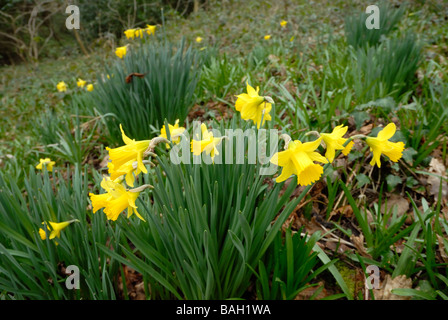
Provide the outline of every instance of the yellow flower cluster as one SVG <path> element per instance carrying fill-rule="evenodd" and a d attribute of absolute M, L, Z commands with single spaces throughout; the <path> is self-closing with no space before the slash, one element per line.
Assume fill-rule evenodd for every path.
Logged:
<path fill-rule="evenodd" d="M 336 150 L 340 150 L 346 157 L 351 150 L 354 144 L 353 137 L 349 140 L 342 137 L 347 131 L 348 127 L 340 125 L 333 129 L 332 133 L 318 133 L 319 137 L 316 141 L 304 143 L 298 140 L 289 142 L 285 147 L 286 151 L 277 152 L 271 159 L 271 163 L 275 164 L 283 168 L 280 176 L 277 177 L 276 182 L 281 182 L 286 180 L 292 175 L 296 175 L 298 185 L 306 186 L 320 179 L 324 168 L 314 162 L 329 163 L 333 161 L 335 157 Z M 396 128 L 395 123 L 389 123 L 383 130 L 379 132 L 377 137 L 367 137 L 359 135 L 358 138 L 365 138 L 366 142 L 373 154 L 373 158 L 369 165 L 376 165 L 381 166 L 380 158 L 382 154 L 386 155 L 390 160 L 396 162 L 401 158 L 404 147 L 404 142 L 393 142 L 387 141 L 395 134 Z M 326 149 L 325 157 L 316 152 L 317 148 L 324 142 Z"/>
<path fill-rule="evenodd" d="M 86 83 L 88 82 L 80 78 L 78 78 L 78 79 L 76 82 L 78 88 L 82 88 L 86 87 L 86 90 L 90 92 L 94 90 L 93 84 L 88 84 Z M 60 92 L 66 92 L 68 88 L 67 84 L 63 81 L 60 81 L 56 86 L 57 90 Z M 85 85 L 87 84 L 87 86 Z"/>
<path fill-rule="evenodd" d="M 156 26 L 154 25 L 147 25 L 146 29 L 136 28 L 128 29 L 124 31 L 124 33 L 127 39 L 142 38 L 143 38 L 144 34 L 150 35 L 154 35 L 156 30 Z M 117 47 L 115 51 L 115 53 L 121 60 L 125 57 L 127 53 L 127 49 L 128 45 L 124 45 L 126 46 Z"/>
<path fill-rule="evenodd" d="M 284 151 L 278 152 L 271 158 L 270 162 L 283 168 L 281 175 L 275 180 L 280 183 L 293 175 L 297 175 L 297 183 L 304 186 L 308 185 L 318 180 L 323 173 L 323 168 L 314 162 L 327 163 L 331 163 L 334 159 L 336 155 L 336 151 L 339 150 L 347 157 L 354 144 L 353 138 L 366 138 L 366 142 L 373 154 L 373 158 L 370 164 L 381 166 L 380 158 L 381 154 L 385 155 L 392 161 L 396 162 L 401 158 L 404 147 L 404 142 L 393 142 L 387 141 L 395 134 L 396 128 L 395 123 L 390 123 L 383 130 L 379 132 L 377 137 L 354 136 L 350 140 L 342 137 L 347 133 L 348 127 L 341 125 L 335 127 L 331 133 L 326 133 L 310 132 L 320 136 L 317 140 L 310 142 L 303 143 L 299 140 L 291 141 L 290 137 L 286 135 L 288 140 Z M 265 120 L 271 120 L 270 112 L 272 107 L 273 100 L 269 96 L 263 97 L 258 94 L 259 88 L 255 89 L 247 83 L 247 92 L 236 96 L 235 109 L 239 111 L 243 120 L 252 120 L 259 129 L 263 125 Z M 317 148 L 322 144 L 325 144 L 326 150 L 325 157 L 316 152 Z M 197 143 L 197 149 L 213 152 L 216 148 L 212 147 L 208 149 Z M 209 144 L 212 144 L 212 138 L 209 138 Z"/>
<path fill-rule="evenodd" d="M 109 220 L 116 220 L 121 212 L 128 208 L 128 218 L 134 213 L 141 219 L 144 220 L 138 212 L 135 202 L 143 188 L 139 188 L 132 190 L 127 190 L 123 183 L 123 177 L 126 184 L 132 187 L 134 186 L 135 177 L 141 172 L 148 173 L 143 160 L 143 154 L 149 148 L 150 140 L 136 141 L 127 137 L 120 124 L 120 129 L 122 133 L 122 139 L 126 145 L 112 149 L 107 147 L 106 149 L 109 153 L 109 158 L 108 169 L 110 176 L 102 179 L 101 186 L 106 192 L 105 194 L 96 195 L 92 193 L 89 194 L 92 204 L 94 214 L 100 209 L 105 207 L 104 212 Z"/>
<path fill-rule="evenodd" d="M 94 213 L 103 208 L 108 219 L 115 221 L 123 211 L 127 209 L 128 218 L 134 214 L 139 218 L 144 221 L 144 219 L 137 210 L 136 201 L 142 190 L 153 187 L 149 185 L 145 185 L 129 190 L 125 186 L 134 187 L 135 178 L 142 172 L 147 173 L 148 171 L 145 164 L 152 162 L 143 159 L 148 155 L 155 156 L 152 151 L 157 143 L 165 142 L 169 149 L 169 143 L 165 126 L 163 126 L 160 136 L 151 140 L 147 140 L 137 141 L 128 137 L 120 124 L 120 129 L 122 133 L 122 138 L 125 145 L 117 148 L 105 148 L 109 153 L 110 162 L 107 164 L 109 177 L 104 177 L 101 183 L 101 187 L 107 192 L 99 195 L 89 193 Z M 179 126 L 179 120 L 177 120 L 174 125 L 169 125 L 170 136 L 172 143 L 179 143 L 181 135 L 185 129 Z"/>
<path fill-rule="evenodd" d="M 336 152 L 341 151 L 346 157 L 353 147 L 355 138 L 365 138 L 366 142 L 373 154 L 373 158 L 370 164 L 381 166 L 380 157 L 382 153 L 395 162 L 401 158 L 404 147 L 404 142 L 389 142 L 396 130 L 395 124 L 390 123 L 375 137 L 368 137 L 359 135 L 348 138 L 343 138 L 349 127 L 342 125 L 336 126 L 331 133 L 322 133 L 311 131 L 305 135 L 315 134 L 319 137 L 315 140 L 308 142 L 293 140 L 286 134 L 282 135 L 286 141 L 285 150 L 274 154 L 270 162 L 283 168 L 276 180 L 279 184 L 293 175 L 297 176 L 297 184 L 304 186 L 309 185 L 320 179 L 324 171 L 322 164 L 330 163 L 336 158 Z M 136 201 L 142 190 L 153 187 L 147 184 L 130 190 L 126 187 L 134 187 L 135 178 L 142 172 L 149 173 L 145 165 L 152 162 L 143 159 L 148 156 L 155 156 L 153 150 L 158 143 L 164 142 L 167 149 L 171 148 L 170 143 L 179 144 L 186 129 L 179 125 L 179 120 L 175 120 L 174 125 L 168 124 L 168 129 L 164 124 L 160 131 L 160 135 L 150 140 L 138 141 L 128 138 L 120 124 L 120 128 L 124 145 L 113 149 L 107 147 L 110 161 L 107 165 L 109 176 L 102 179 L 101 186 L 106 192 L 98 195 L 89 193 L 94 213 L 103 208 L 109 220 L 117 220 L 120 214 L 127 209 L 128 218 L 134 214 L 144 222 L 144 219 L 137 210 Z M 258 129 L 264 124 L 266 120 L 270 121 L 273 101 L 269 96 L 259 96 L 259 86 L 256 90 L 247 83 L 247 92 L 236 96 L 235 109 L 240 112 L 242 120 L 253 121 Z M 191 144 L 191 153 L 197 157 L 203 153 L 210 156 L 214 164 L 214 157 L 219 154 L 218 147 L 225 137 L 215 137 L 205 124 L 201 123 L 201 138 L 193 137 Z M 324 156 L 317 151 L 320 145 L 325 147 L 326 151 Z"/>
<path fill-rule="evenodd" d="M 53 167 L 55 164 L 56 163 L 49 158 L 44 158 L 46 159 L 40 159 L 40 163 L 36 166 L 36 169 L 43 170 L 44 166 L 45 167 L 47 171 L 52 172 L 53 168 Z"/>
<path fill-rule="evenodd" d="M 88 82 L 82 79 L 78 78 L 77 85 L 80 88 L 84 88 L 86 86 L 86 90 L 90 92 L 93 91 L 93 84 L 88 84 L 86 83 Z M 87 84 L 87 86 L 85 85 Z"/>
<path fill-rule="evenodd" d="M 156 28 L 156 26 L 154 25 L 146 25 L 148 26 L 144 29 L 136 28 L 132 29 L 128 29 L 124 31 L 124 33 L 127 39 L 142 38 L 143 38 L 144 33 L 151 35 L 155 34 Z"/>

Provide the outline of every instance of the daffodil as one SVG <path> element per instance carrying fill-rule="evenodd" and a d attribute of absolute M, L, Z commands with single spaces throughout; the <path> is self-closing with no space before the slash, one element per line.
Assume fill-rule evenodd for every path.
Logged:
<path fill-rule="evenodd" d="M 289 142 L 287 150 L 278 152 L 271 158 L 270 162 L 283 168 L 281 175 L 276 178 L 276 182 L 282 182 L 289 178 L 292 175 L 296 175 L 298 185 L 306 186 L 318 180 L 323 173 L 323 167 L 320 165 L 313 162 L 315 161 L 323 163 L 328 163 L 327 159 L 315 151 L 321 143 L 322 137 L 314 141 L 305 143 L 298 140 L 292 141 Z"/>
<path fill-rule="evenodd" d="M 172 142 L 176 144 L 180 143 L 181 139 L 180 135 L 186 130 L 185 127 L 180 127 L 179 124 L 179 119 L 177 119 L 174 125 L 175 126 L 168 124 L 171 140 Z M 158 136 L 167 139 L 167 134 L 165 125 L 164 124 L 161 130 L 161 134 Z M 170 146 L 171 145 L 167 144 L 166 145 L 166 146 L 169 150 Z"/>
<path fill-rule="evenodd" d="M 326 152 L 325 156 L 331 163 L 334 159 L 336 150 L 342 150 L 343 155 L 348 155 L 348 154 L 353 146 L 353 141 L 350 141 L 344 148 L 344 145 L 348 139 L 343 138 L 348 129 L 348 126 L 339 125 L 333 129 L 332 133 L 322 133 L 321 135 L 326 145 Z"/>
<path fill-rule="evenodd" d="M 271 39 L 271 35 L 266 35 L 265 34 L 264 39 L 267 40 Z"/>
<path fill-rule="evenodd" d="M 47 171 L 51 172 L 53 169 L 53 167 L 55 164 L 56 163 L 49 158 L 44 158 L 46 159 L 40 159 L 40 163 L 36 166 L 36 169 L 43 170 L 44 165 L 45 166 L 47 170 Z"/>
<path fill-rule="evenodd" d="M 115 52 L 117 56 L 121 59 L 125 56 L 127 52 L 127 47 L 125 46 L 121 46 L 123 47 L 118 47 Z"/>
<path fill-rule="evenodd" d="M 203 38 L 198 36 L 198 38 L 197 36 L 195 41 L 198 43 L 201 43 L 203 39 Z"/>
<path fill-rule="evenodd" d="M 202 140 L 191 140 L 191 150 L 194 155 L 199 156 L 204 150 L 207 155 L 210 154 L 212 161 L 214 161 L 214 157 L 219 154 L 217 147 L 222 141 L 223 137 L 215 138 L 212 132 L 209 132 L 206 125 L 203 123 L 201 124 Z"/>
<path fill-rule="evenodd" d="M 47 228 L 50 233 L 48 238 L 51 240 L 55 238 L 55 237 L 59 237 L 60 239 L 60 235 L 61 231 L 74 222 L 79 222 L 79 220 L 74 219 L 76 220 L 67 221 L 59 223 L 55 222 L 48 221 L 46 224 Z M 39 229 L 39 234 L 42 240 L 45 240 L 47 237 L 47 232 L 42 228 Z M 41 223 L 45 225 L 45 221 Z"/>
<path fill-rule="evenodd" d="M 143 30 L 141 29 L 136 29 L 134 34 L 136 38 L 137 37 L 143 38 Z"/>
<path fill-rule="evenodd" d="M 134 38 L 136 35 L 136 29 L 128 29 L 124 31 L 124 33 L 127 39 L 134 39 Z"/>
<path fill-rule="evenodd" d="M 135 177 L 139 175 L 141 172 L 140 168 L 139 168 L 135 165 L 138 163 L 133 160 L 129 160 L 129 161 L 122 165 L 118 168 L 115 168 L 114 164 L 111 162 L 108 163 L 108 173 L 110 174 L 110 178 L 111 180 L 115 180 L 122 176 L 125 176 L 125 180 L 127 184 L 131 187 L 135 186 L 134 185 Z"/>
<path fill-rule="evenodd" d="M 112 148 L 106 147 L 109 152 L 109 157 L 115 168 L 119 170 L 121 166 L 127 164 L 131 161 L 133 162 L 137 162 L 137 168 L 142 172 L 147 173 L 147 170 L 143 162 L 143 153 L 149 148 L 150 140 L 135 141 L 135 139 L 131 139 L 126 136 L 120 123 L 120 129 L 122 133 L 122 138 L 125 144 L 125 145 L 120 147 L 111 149 Z"/>
<path fill-rule="evenodd" d="M 285 27 L 286 26 L 288 22 L 284 20 L 283 19 L 280 23 L 281 27 Z"/>
<path fill-rule="evenodd" d="M 156 26 L 154 25 L 147 25 L 147 28 L 144 30 L 146 31 L 148 35 L 155 34 L 156 28 Z"/>
<path fill-rule="evenodd" d="M 94 90 L 94 88 L 93 84 L 88 84 L 86 88 L 88 92 L 89 91 L 90 92 Z"/>
<path fill-rule="evenodd" d="M 88 82 L 79 78 L 77 82 L 77 86 L 81 88 L 83 88 L 86 84 Z"/>
<path fill-rule="evenodd" d="M 65 92 L 67 90 L 67 86 L 65 82 L 63 81 L 62 81 L 58 83 L 57 86 L 56 85 L 58 91 L 61 92 Z"/>
<path fill-rule="evenodd" d="M 382 167 L 381 166 L 380 158 L 382 154 L 386 155 L 391 161 L 396 162 L 402 157 L 402 153 L 404 149 L 405 145 L 403 142 L 393 142 L 387 141 L 392 138 L 396 131 L 396 127 L 394 123 L 390 123 L 382 130 L 378 133 L 377 137 L 367 137 L 366 142 L 370 149 L 373 154 L 372 160 L 370 163 L 373 167 L 376 163 L 378 167 Z"/>
<path fill-rule="evenodd" d="M 268 113 L 271 111 L 272 105 L 267 100 L 273 101 L 268 97 L 258 96 L 259 89 L 258 85 L 256 90 L 247 83 L 247 93 L 244 93 L 237 96 L 237 100 L 235 104 L 236 110 L 240 112 L 242 119 L 247 120 L 251 120 L 255 123 L 258 128 L 263 125 L 266 120 L 271 120 L 271 115 Z"/>
<path fill-rule="evenodd" d="M 142 216 L 138 212 L 135 202 L 141 192 L 129 190 L 129 191 L 120 183 L 109 179 L 111 178 L 104 178 L 101 183 L 101 186 L 107 193 L 96 195 L 90 192 L 89 194 L 93 209 L 93 213 L 95 213 L 102 208 L 104 208 L 104 212 L 109 220 L 115 221 L 123 211 L 127 209 L 127 217 L 129 218 L 135 213 L 139 219 L 145 221 Z"/>

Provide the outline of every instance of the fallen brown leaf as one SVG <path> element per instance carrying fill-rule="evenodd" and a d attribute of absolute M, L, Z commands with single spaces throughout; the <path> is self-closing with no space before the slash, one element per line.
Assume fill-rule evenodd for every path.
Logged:
<path fill-rule="evenodd" d="M 412 297 L 400 296 L 391 293 L 391 290 L 401 288 L 412 288 L 412 280 L 404 275 L 400 275 L 392 279 L 391 275 L 387 275 L 380 289 L 373 289 L 375 300 L 410 300 Z"/>
<path fill-rule="evenodd" d="M 410 203 L 407 199 L 400 195 L 393 194 L 387 201 L 387 203 L 385 201 L 381 206 L 381 212 L 385 213 L 386 209 L 389 213 L 391 210 L 395 210 L 394 207 L 396 207 L 398 217 L 401 217 L 403 214 L 407 213 L 410 207 Z M 387 208 L 386 207 L 387 204 Z"/>
<path fill-rule="evenodd" d="M 100 163 L 100 168 L 105 168 L 107 165 L 109 161 L 109 155 L 107 154 Z"/>
<path fill-rule="evenodd" d="M 310 287 L 303 290 L 296 296 L 294 300 L 309 300 L 315 293 L 320 287 L 324 286 L 324 282 L 320 281 L 317 286 Z M 328 295 L 325 286 L 320 293 L 319 292 L 315 298 L 314 296 L 314 300 L 319 300 L 324 298 Z"/>
<path fill-rule="evenodd" d="M 448 196 L 448 185 L 447 181 L 433 175 L 429 175 L 427 179 L 427 183 L 429 184 L 429 193 L 437 198 L 441 187 L 442 191 L 442 196 L 443 198 Z M 429 165 L 428 171 L 435 174 L 446 178 L 447 174 L 446 173 L 446 168 L 443 163 L 443 162 L 434 157 L 431 161 Z"/>
<path fill-rule="evenodd" d="M 352 235 L 350 239 L 360 254 L 364 257 L 372 259 L 372 255 L 368 254 L 367 250 L 364 245 L 364 238 L 363 234 L 361 234 L 358 236 Z"/>
<path fill-rule="evenodd" d="M 440 235 L 436 234 L 438 240 L 439 246 L 439 252 L 441 256 L 443 261 L 446 263 L 448 263 L 448 248 L 445 248 L 444 239 Z"/>

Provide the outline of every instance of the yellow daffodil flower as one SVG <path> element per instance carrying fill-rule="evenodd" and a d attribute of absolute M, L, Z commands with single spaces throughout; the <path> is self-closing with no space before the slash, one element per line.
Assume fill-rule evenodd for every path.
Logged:
<path fill-rule="evenodd" d="M 139 175 L 141 172 L 140 168 L 136 167 L 136 162 L 133 160 L 129 160 L 129 161 L 122 165 L 117 169 L 115 169 L 114 163 L 110 162 L 108 164 L 108 172 L 110 175 L 111 180 L 115 180 L 124 175 L 126 183 L 131 187 L 135 186 L 134 185 L 135 177 Z"/>
<path fill-rule="evenodd" d="M 87 82 L 86 81 L 79 78 L 77 82 L 77 86 L 81 88 L 83 88 L 86 84 Z"/>
<path fill-rule="evenodd" d="M 124 31 L 124 33 L 127 39 L 134 39 L 135 35 L 135 31 L 137 30 L 134 29 L 128 29 Z"/>
<path fill-rule="evenodd" d="M 264 39 L 267 40 L 271 39 L 271 35 L 266 35 L 265 34 Z"/>
<path fill-rule="evenodd" d="M 184 127 L 179 127 L 179 119 L 177 119 L 174 125 L 175 126 L 168 124 L 171 140 L 172 142 L 176 144 L 180 143 L 181 139 L 180 135 L 186 130 Z M 167 139 L 167 134 L 165 124 L 161 129 L 161 134 L 158 136 Z M 170 144 L 166 144 L 166 148 L 170 148 Z"/>
<path fill-rule="evenodd" d="M 393 142 L 387 141 L 392 138 L 396 131 L 396 127 L 394 123 L 390 123 L 382 130 L 378 133 L 377 137 L 367 137 L 366 142 L 370 149 L 373 154 L 373 158 L 369 165 L 373 165 L 377 164 L 380 169 L 381 165 L 380 158 L 382 154 L 386 155 L 391 161 L 396 162 L 402 157 L 402 153 L 404 149 L 405 145 L 403 142 Z"/>
<path fill-rule="evenodd" d="M 93 84 L 88 84 L 86 88 L 88 92 L 89 91 L 90 92 L 94 90 L 94 88 Z"/>
<path fill-rule="evenodd" d="M 111 149 L 112 148 L 106 147 L 109 152 L 109 157 L 115 168 L 119 171 L 121 170 L 120 167 L 130 162 L 137 162 L 137 168 L 142 172 L 147 173 L 147 170 L 143 162 L 143 154 L 147 149 L 151 140 L 134 141 L 136 140 L 131 139 L 126 136 L 120 123 L 120 129 L 122 133 L 122 138 L 125 144 L 125 145 L 120 147 Z"/>
<path fill-rule="evenodd" d="M 148 35 L 155 34 L 156 28 L 156 26 L 154 25 L 147 25 L 147 28 L 144 30 L 146 31 Z"/>
<path fill-rule="evenodd" d="M 74 222 L 79 222 L 79 220 L 73 220 L 59 223 L 55 222 L 50 222 L 52 221 L 47 222 L 47 228 L 49 232 L 50 230 L 49 239 L 51 240 L 55 238 L 55 237 L 59 237 L 60 239 L 60 235 L 61 231 Z M 43 228 L 39 228 L 39 234 L 42 240 L 46 239 L 47 234 Z M 41 223 L 45 225 L 45 221 Z"/>
<path fill-rule="evenodd" d="M 127 217 L 131 217 L 135 213 L 139 219 L 145 221 L 142 216 L 138 212 L 135 202 L 141 192 L 128 191 L 120 182 L 113 181 L 108 178 L 104 178 L 101 183 L 101 186 L 107 193 L 96 195 L 90 192 L 89 195 L 92 203 L 93 213 L 95 213 L 102 208 L 105 208 L 104 212 L 109 220 L 115 221 L 123 211 L 127 209 L 128 214 Z"/>
<path fill-rule="evenodd" d="M 63 81 L 62 81 L 58 83 L 57 86 L 56 85 L 58 91 L 61 92 L 65 92 L 67 90 L 67 86 L 65 82 Z"/>
<path fill-rule="evenodd" d="M 115 52 L 117 56 L 121 59 L 125 56 L 127 52 L 127 47 L 125 46 L 121 46 L 123 47 L 118 47 Z"/>
<path fill-rule="evenodd" d="M 334 159 L 336 150 L 342 150 L 343 155 L 348 155 L 348 154 L 353 146 L 353 141 L 349 142 L 344 148 L 344 144 L 348 139 L 343 138 L 344 134 L 347 132 L 348 128 L 347 126 L 339 125 L 333 129 L 332 133 L 322 133 L 321 135 L 326 145 L 326 152 L 325 156 L 331 163 Z"/>
<path fill-rule="evenodd" d="M 267 102 L 267 97 L 258 96 L 259 89 L 258 85 L 256 90 L 247 83 L 247 93 L 244 93 L 237 96 L 237 100 L 235 104 L 236 110 L 240 112 L 242 119 L 247 120 L 251 120 L 255 123 L 258 128 L 263 125 L 266 120 L 271 120 L 270 112 L 272 107 L 271 103 Z"/>
<path fill-rule="evenodd" d="M 198 38 L 197 36 L 195 41 L 198 43 L 201 43 L 203 39 L 203 38 L 198 36 Z"/>
<path fill-rule="evenodd" d="M 320 165 L 313 162 L 315 161 L 323 163 L 328 163 L 327 159 L 315 151 L 321 143 L 322 137 L 314 141 L 305 143 L 298 140 L 292 141 L 289 142 L 287 150 L 278 152 L 271 158 L 270 162 L 279 166 L 283 167 L 281 175 L 276 178 L 276 182 L 279 183 L 284 181 L 289 178 L 293 174 L 297 176 L 297 181 L 298 185 L 306 186 L 318 180 L 323 173 L 323 167 Z"/>
<path fill-rule="evenodd" d="M 280 23 L 281 27 L 285 27 L 286 26 L 288 22 L 284 20 L 283 19 Z"/>
<path fill-rule="evenodd" d="M 219 153 L 216 147 L 221 143 L 223 137 L 215 138 L 212 132 L 209 132 L 206 125 L 203 122 L 201 125 L 202 140 L 198 141 L 193 139 L 191 142 L 191 150 L 194 155 L 199 156 L 204 150 L 207 155 L 210 154 L 212 161 L 214 161 L 214 157 L 219 154 Z"/>
<path fill-rule="evenodd" d="M 50 158 L 46 158 L 44 159 L 40 159 L 40 163 L 36 166 L 36 169 L 43 170 L 43 166 L 45 166 L 47 170 L 47 171 L 51 172 L 53 169 L 53 165 L 54 167 L 55 163 L 53 160 L 52 162 Z"/>
<path fill-rule="evenodd" d="M 136 29 L 134 34 L 136 38 L 137 37 L 138 39 L 138 37 L 143 38 L 143 30 L 141 29 Z"/>

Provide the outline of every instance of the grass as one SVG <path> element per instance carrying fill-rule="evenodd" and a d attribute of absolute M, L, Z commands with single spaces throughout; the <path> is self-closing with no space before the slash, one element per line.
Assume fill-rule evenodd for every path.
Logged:
<path fill-rule="evenodd" d="M 366 297 L 366 289 L 356 285 L 356 275 L 364 275 L 367 265 L 379 266 L 383 275 L 405 276 L 412 280 L 412 287 L 394 289 L 394 293 L 415 299 L 447 299 L 448 213 L 447 193 L 448 71 L 446 36 L 442 25 L 443 13 L 427 4 L 410 3 L 385 32 L 388 41 L 380 41 L 377 34 L 370 40 L 356 33 L 345 34 L 345 21 L 356 22 L 365 7 L 360 1 L 321 1 L 316 4 L 269 1 L 218 1 L 184 19 L 168 12 L 161 35 L 173 44 L 184 39 L 201 63 L 193 66 L 197 84 L 186 88 L 188 104 L 179 106 L 179 114 L 153 113 L 154 128 L 136 125 L 137 121 L 153 122 L 126 109 L 118 94 L 124 85 L 122 69 L 113 92 L 102 90 L 100 82 L 109 72 L 108 66 L 121 62 L 110 47 L 96 47 L 89 57 L 79 55 L 41 61 L 38 65 L 4 66 L 0 68 L 0 264 L 0 299 L 128 299 L 137 288 L 128 285 L 124 265 L 137 271 L 145 299 L 206 299 L 227 298 L 292 299 L 296 298 L 359 299 Z M 207 165 L 172 166 L 163 147 L 157 147 L 157 166 L 138 180 L 156 186 L 153 191 L 143 193 L 137 204 L 148 224 L 137 219 L 108 221 L 102 212 L 92 213 L 87 193 L 100 191 L 99 185 L 105 170 L 106 147 L 121 145 L 120 134 L 111 135 L 109 117 L 119 117 L 135 125 L 136 131 L 125 128 L 131 138 L 142 139 L 156 136 L 161 125 L 178 117 L 190 131 L 192 120 L 206 120 L 216 128 L 236 128 L 243 123 L 234 109 L 237 94 L 245 93 L 246 83 L 260 87 L 260 93 L 270 96 L 275 102 L 269 126 L 303 141 L 308 131 L 330 132 L 338 124 L 348 125 L 347 137 L 359 134 L 375 136 L 382 126 L 394 121 L 398 129 L 393 141 L 403 141 L 407 149 L 397 163 L 383 159 L 381 168 L 370 166 L 371 154 L 366 145 L 357 143 L 347 158 L 339 154 L 333 163 L 325 167 L 324 177 L 306 190 L 289 181 L 283 186 L 253 174 L 251 166 Z M 50 240 L 41 241 L 37 232 L 42 222 L 50 219 L 61 221 L 79 219 L 58 240 L 58 247 Z M 66 291 L 61 266 L 67 267 L 66 261 L 72 261 L 81 268 L 83 291 Z M 55 173 L 36 171 L 35 166 L 45 156 L 57 162 Z M 179 101 L 170 89 L 161 91 L 157 105 Z M 95 84 L 93 93 L 76 87 L 78 77 Z M 147 83 L 152 89 L 157 76 L 172 81 L 172 75 L 156 73 Z M 66 93 L 56 92 L 56 83 L 64 80 L 70 88 Z M 142 86 L 133 97 L 138 102 L 144 95 Z M 438 185 L 428 184 L 430 175 L 440 178 Z M 107 101 L 106 107 L 99 113 L 98 103 Z M 283 29 L 279 24 L 283 19 L 289 22 Z M 204 39 L 200 44 L 194 41 L 198 35 Z M 125 68 L 135 68 L 130 59 Z"/>

